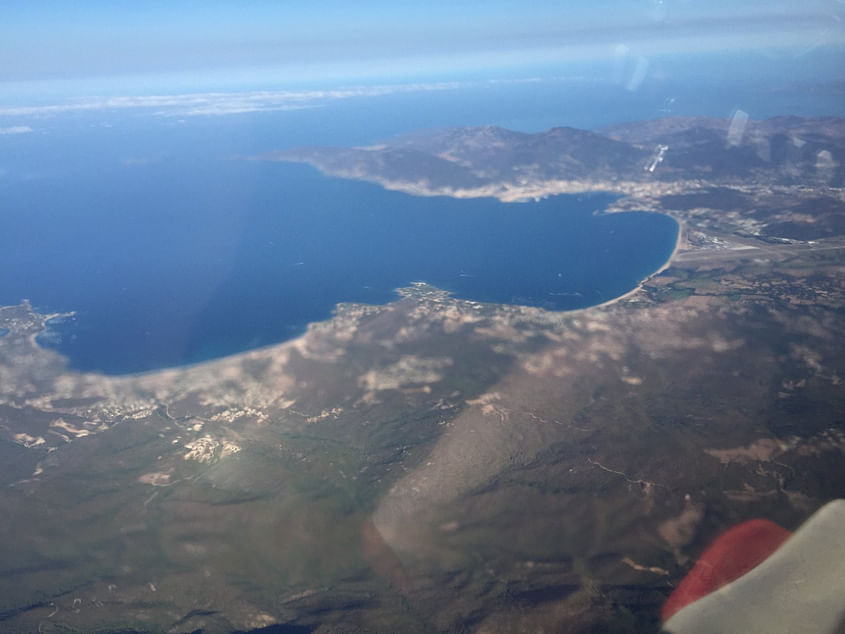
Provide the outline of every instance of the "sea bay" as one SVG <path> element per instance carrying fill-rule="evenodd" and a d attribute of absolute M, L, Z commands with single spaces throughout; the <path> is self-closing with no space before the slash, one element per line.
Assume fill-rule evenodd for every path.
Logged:
<path fill-rule="evenodd" d="M 421 280 L 466 299 L 566 310 L 598 304 L 623 294 L 664 264 L 674 248 L 678 227 L 670 217 L 649 213 L 601 214 L 613 195 L 558 196 L 539 201 L 505 204 L 493 199 L 460 200 L 442 197 L 414 197 L 366 183 L 326 177 L 307 166 L 245 160 L 259 152 L 321 136 L 319 122 L 337 114 L 296 111 L 181 121 L 135 113 L 66 115 L 44 121 L 44 130 L 7 141 L 6 151 L 14 151 L 18 167 L 3 178 L 4 229 L 0 237 L 0 304 L 16 304 L 26 297 L 43 312 L 74 312 L 73 318 L 55 322 L 40 341 L 67 356 L 72 368 L 118 375 L 189 364 L 283 341 L 303 333 L 308 323 L 328 318 L 339 302 L 385 303 L 397 297 L 395 290 Z"/>

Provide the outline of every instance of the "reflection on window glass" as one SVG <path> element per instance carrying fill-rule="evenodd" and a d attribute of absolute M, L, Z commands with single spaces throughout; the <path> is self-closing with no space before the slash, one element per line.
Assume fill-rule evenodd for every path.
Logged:
<path fill-rule="evenodd" d="M 86 3 L 81 6 L 10 0 L 0 23 L 0 574 L 0 630 L 40 632 L 353 632 L 840 631 L 844 627 L 845 477 L 845 285 L 845 19 L 841 2 L 606 2 L 595 7 L 568 2 L 304 3 Z"/>

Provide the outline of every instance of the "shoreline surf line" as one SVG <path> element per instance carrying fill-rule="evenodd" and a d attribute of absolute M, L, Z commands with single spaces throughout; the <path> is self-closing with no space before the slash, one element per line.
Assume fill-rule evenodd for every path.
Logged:
<path fill-rule="evenodd" d="M 672 266 L 678 255 L 685 245 L 684 240 L 686 236 L 686 226 L 684 221 L 669 214 L 666 214 L 674 220 L 678 225 L 678 232 L 674 248 L 668 258 L 662 266 L 639 282 L 634 288 L 624 294 L 596 305 L 562 312 L 569 314 L 607 307 L 633 296 L 643 290 L 646 283 Z"/>

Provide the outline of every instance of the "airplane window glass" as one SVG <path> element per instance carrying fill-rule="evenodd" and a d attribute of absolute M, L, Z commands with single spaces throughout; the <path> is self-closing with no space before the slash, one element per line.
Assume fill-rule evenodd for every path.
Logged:
<path fill-rule="evenodd" d="M 681 0 L 516 3 L 509 0 L 411 3 L 383 2 L 48 2 L 6 0 L 0 16 L 0 632 L 582 632 L 843 631 L 845 501 L 845 7 L 836 0 L 692 3 Z"/>

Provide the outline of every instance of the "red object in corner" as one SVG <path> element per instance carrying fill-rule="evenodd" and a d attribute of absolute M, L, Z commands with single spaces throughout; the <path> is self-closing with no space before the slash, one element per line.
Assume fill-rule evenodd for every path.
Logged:
<path fill-rule="evenodd" d="M 766 559 L 791 535 L 789 531 L 766 519 L 755 519 L 744 522 L 725 531 L 707 548 L 693 567 L 670 596 L 662 608 L 661 616 L 664 622 L 682 608 L 745 574 Z"/>

